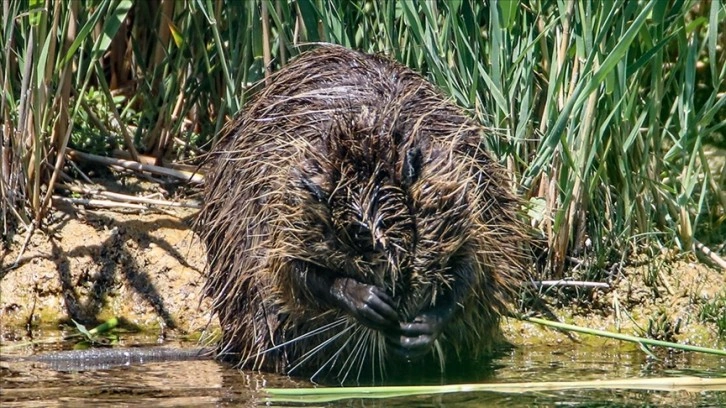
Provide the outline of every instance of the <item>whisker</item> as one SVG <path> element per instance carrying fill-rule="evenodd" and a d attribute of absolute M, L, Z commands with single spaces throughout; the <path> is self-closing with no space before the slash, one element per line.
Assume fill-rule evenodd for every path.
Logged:
<path fill-rule="evenodd" d="M 346 318 L 342 317 L 332 322 L 317 328 L 311 331 L 284 342 L 280 344 L 267 349 L 263 350 L 252 356 L 247 359 L 255 358 L 261 355 L 281 348 L 296 342 L 332 329 L 345 323 L 345 319 Z"/>
<path fill-rule="evenodd" d="M 361 344 L 362 354 L 359 359 L 357 378 L 356 376 L 356 382 L 360 383 L 361 374 L 363 369 L 364 363 L 368 354 L 368 347 L 365 346 L 371 341 L 372 334 L 370 330 L 367 330 L 365 334 L 361 338 L 365 340 Z"/>
<path fill-rule="evenodd" d="M 381 379 L 385 378 L 386 374 L 386 368 L 385 359 L 387 352 L 387 348 L 386 344 L 385 339 L 382 334 L 378 333 L 376 335 L 376 340 L 378 352 L 379 368 L 381 376 Z"/>
<path fill-rule="evenodd" d="M 437 339 L 434 343 L 434 351 L 438 358 L 440 367 L 440 372 L 443 374 L 445 371 L 445 355 L 440 341 Z"/>
<path fill-rule="evenodd" d="M 357 338 L 357 341 L 350 353 L 346 359 L 343 363 L 338 373 L 338 377 L 340 377 L 343 371 L 348 367 L 347 370 L 341 380 L 341 383 L 344 383 L 353 367 L 354 363 L 357 359 L 359 351 L 365 343 L 363 342 L 365 339 L 368 332 L 363 326 L 359 326 L 351 338 Z M 363 335 L 357 335 L 362 332 L 363 332 Z"/>
<path fill-rule="evenodd" d="M 371 380 L 375 385 L 376 379 L 376 357 L 377 355 L 376 350 L 378 347 L 378 333 L 368 333 L 371 339 L 368 344 L 368 348 L 371 354 Z M 380 371 L 380 366 L 378 368 Z"/>
<path fill-rule="evenodd" d="M 385 376 L 384 349 L 384 341 L 382 335 L 378 332 L 369 332 L 368 353 L 370 354 L 371 368 L 371 380 L 374 384 L 376 381 L 376 373 L 380 374 L 382 380 Z"/>
<path fill-rule="evenodd" d="M 353 338 L 355 336 L 350 336 L 328 360 L 324 363 L 321 366 L 310 378 L 311 382 L 319 374 L 325 369 L 328 364 L 331 364 L 331 368 L 334 365 L 340 355 L 345 349 Z M 346 330 L 347 333 L 348 329 L 354 329 L 356 326 L 349 326 Z M 343 334 L 344 332 L 339 333 Z"/>
<path fill-rule="evenodd" d="M 340 379 L 343 372 L 352 358 L 353 358 L 355 354 L 355 350 L 360 342 L 362 336 L 359 335 L 363 327 L 356 327 L 356 329 L 351 336 L 351 340 L 356 337 L 358 340 L 356 344 L 348 355 L 344 362 L 342 363 L 340 368 L 336 376 Z M 345 381 L 345 377 L 342 376 L 341 383 Z M 347 377 L 347 372 L 346 375 Z"/>
<path fill-rule="evenodd" d="M 307 359 L 313 355 L 332 341 L 338 338 L 344 333 L 349 331 L 353 329 L 353 327 L 346 327 L 343 331 L 326 340 L 317 346 L 307 351 L 298 358 L 298 360 L 303 359 Z"/>
<path fill-rule="evenodd" d="M 292 373 L 294 371 L 311 358 L 319 351 L 353 329 L 353 326 L 349 326 L 337 333 L 317 346 L 308 351 L 300 357 L 299 362 L 288 371 L 288 373 Z M 338 354 L 341 351 L 338 351 L 334 356 Z M 310 378 L 312 379 L 315 375 Z"/>

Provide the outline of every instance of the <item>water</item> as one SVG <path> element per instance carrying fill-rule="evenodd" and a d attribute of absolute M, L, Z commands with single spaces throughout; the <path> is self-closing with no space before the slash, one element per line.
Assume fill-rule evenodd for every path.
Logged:
<path fill-rule="evenodd" d="M 266 373 L 244 372 L 214 361 L 160 362 L 81 372 L 62 372 L 50 370 L 39 363 L 25 362 L 3 362 L 0 366 L 0 404 L 3 408 L 18 407 L 87 406 L 258 406 L 266 404 L 265 387 L 311 387 L 311 382 Z M 603 379 L 640 378 L 688 375 L 713 378 L 726 376 L 726 358 L 693 353 L 676 354 L 653 362 L 641 351 L 630 346 L 614 343 L 608 347 L 593 348 L 575 344 L 561 345 L 556 348 L 520 348 L 507 351 L 487 365 L 481 367 L 481 375 L 460 373 L 444 382 L 476 382 L 497 383 L 594 380 Z M 326 406 L 404 407 L 413 406 L 457 407 L 484 406 L 657 406 L 726 406 L 726 392 L 713 391 L 697 392 L 674 391 L 584 390 L 569 390 L 513 394 L 486 392 L 403 397 L 381 400 L 347 400 L 330 403 Z"/>

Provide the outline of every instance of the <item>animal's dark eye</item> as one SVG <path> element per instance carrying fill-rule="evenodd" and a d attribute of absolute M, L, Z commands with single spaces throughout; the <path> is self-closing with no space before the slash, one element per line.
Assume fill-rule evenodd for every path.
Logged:
<path fill-rule="evenodd" d="M 322 202 L 327 201 L 327 193 L 323 189 L 323 188 L 308 178 L 303 176 L 301 180 L 302 187 L 309 191 L 312 195 L 318 202 Z"/>
<path fill-rule="evenodd" d="M 403 162 L 401 179 L 404 186 L 411 186 L 418 178 L 420 174 L 422 165 L 422 154 L 420 148 L 414 147 L 407 151 Z"/>
<path fill-rule="evenodd" d="M 350 224 L 346 229 L 346 234 L 348 237 L 350 244 L 354 246 L 357 249 L 363 251 L 368 251 L 372 249 L 372 237 L 371 232 L 368 227 L 363 224 Z"/>

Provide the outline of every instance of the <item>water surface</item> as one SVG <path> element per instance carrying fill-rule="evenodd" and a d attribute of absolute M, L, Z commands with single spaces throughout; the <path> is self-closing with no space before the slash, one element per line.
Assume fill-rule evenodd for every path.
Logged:
<path fill-rule="evenodd" d="M 266 404 L 265 387 L 308 387 L 314 385 L 308 381 L 265 373 L 240 371 L 216 361 L 202 361 L 158 362 L 88 371 L 52 371 L 39 362 L 0 362 L 0 403 L 1 407 L 104 406 L 253 406 Z M 713 378 L 726 376 L 726 358 L 693 353 L 666 355 L 659 361 L 652 360 L 637 348 L 614 342 L 611 346 L 595 348 L 573 344 L 537 348 L 523 347 L 507 350 L 475 372 L 461 372 L 442 379 L 426 379 L 426 383 L 460 383 L 464 382 L 497 383 L 562 381 L 679 376 L 687 375 Z M 486 392 L 404 397 L 381 400 L 349 400 L 330 403 L 326 406 L 404 407 L 413 406 L 459 407 L 482 406 L 639 406 L 650 405 L 673 406 L 726 406 L 726 392 L 710 391 L 705 392 L 605 390 L 569 390 L 515 394 Z M 181 344 L 190 348 L 194 344 Z"/>

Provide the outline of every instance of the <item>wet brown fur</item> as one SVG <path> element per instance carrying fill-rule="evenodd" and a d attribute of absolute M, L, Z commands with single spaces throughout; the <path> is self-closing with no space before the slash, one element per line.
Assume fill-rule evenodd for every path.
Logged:
<path fill-rule="evenodd" d="M 205 290 L 224 330 L 220 353 L 234 356 L 242 367 L 283 372 L 328 372 L 340 377 L 359 372 L 364 365 L 381 372 L 390 359 L 383 336 L 317 298 L 295 277 L 308 270 L 348 277 L 386 289 L 395 300 L 400 316 L 410 320 L 444 290 L 469 290 L 459 309 L 438 340 L 437 352 L 448 358 L 475 359 L 486 353 L 498 334 L 499 315 L 504 311 L 513 286 L 522 280 L 527 259 L 523 245 L 527 242 L 526 228 L 517 217 L 519 201 L 511 192 L 508 174 L 481 149 L 482 128 L 415 72 L 385 57 L 360 53 L 336 46 L 322 46 L 306 53 L 273 76 L 272 82 L 252 98 L 213 151 L 198 227 L 208 248 L 209 270 Z M 465 261 L 474 267 L 473 281 L 459 286 L 448 265 Z M 405 174 L 405 155 L 420 151 L 421 171 L 409 180 Z"/>

